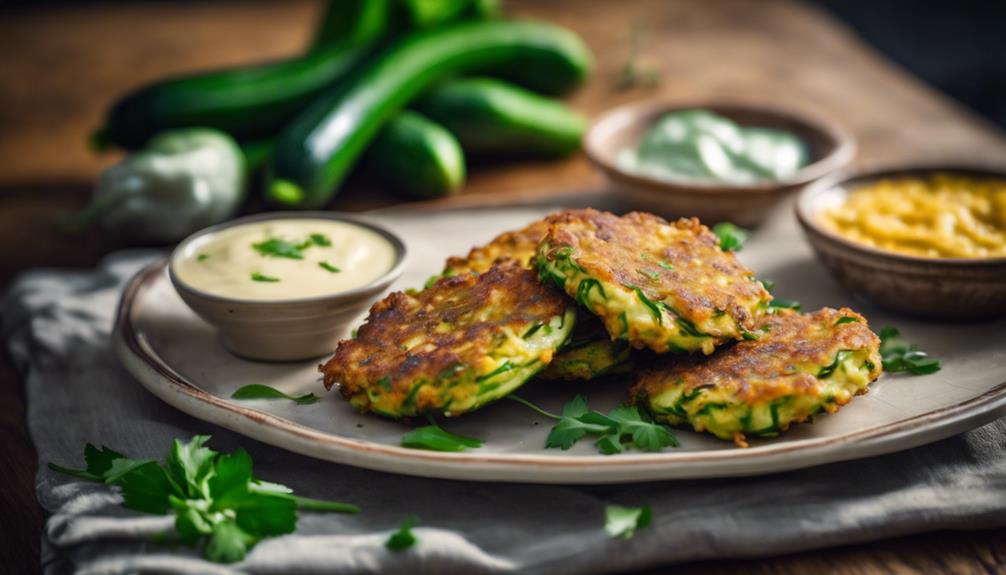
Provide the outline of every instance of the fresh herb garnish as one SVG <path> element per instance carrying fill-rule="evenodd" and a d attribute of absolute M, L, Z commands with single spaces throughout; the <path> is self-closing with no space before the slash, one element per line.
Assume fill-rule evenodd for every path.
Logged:
<path fill-rule="evenodd" d="M 720 222 L 713 227 L 713 231 L 720 241 L 720 246 L 723 251 L 741 251 L 749 235 L 749 231 L 739 227 L 729 222 Z"/>
<path fill-rule="evenodd" d="M 323 247 L 327 247 L 332 245 L 330 239 L 326 236 L 322 234 L 318 233 L 310 234 L 309 239 L 302 243 L 300 247 L 303 249 L 312 245 Z"/>
<path fill-rule="evenodd" d="M 296 527 L 298 509 L 350 513 L 359 512 L 359 508 L 349 504 L 298 497 L 286 486 L 260 480 L 252 475 L 252 461 L 247 452 L 240 448 L 231 454 L 222 454 L 204 446 L 210 436 L 195 436 L 187 444 L 176 439 L 164 464 L 149 460 L 133 460 L 105 447 L 99 449 L 89 444 L 85 448 L 86 469 L 71 469 L 50 463 L 49 468 L 58 472 L 119 487 L 126 508 L 153 514 L 165 514 L 172 510 L 175 515 L 175 528 L 182 542 L 198 546 L 209 560 L 228 563 L 238 561 L 261 539 L 293 532 Z"/>
<path fill-rule="evenodd" d="M 319 266 L 323 269 L 332 273 L 340 273 L 341 269 L 325 261 L 320 261 Z"/>
<path fill-rule="evenodd" d="M 265 275 L 259 272 L 253 272 L 251 275 L 251 281 L 274 283 L 280 281 L 280 279 L 276 277 L 270 276 Z"/>
<path fill-rule="evenodd" d="M 449 452 L 459 452 L 471 448 L 481 447 L 483 443 L 480 439 L 462 436 L 450 433 L 440 427 L 432 417 L 428 417 L 430 425 L 417 428 L 404 435 L 401 440 L 400 445 L 407 448 Z"/>
<path fill-rule="evenodd" d="M 520 403 L 542 415 L 557 420 L 546 439 L 545 447 L 550 448 L 569 449 L 578 441 L 588 435 L 598 437 L 595 445 L 602 454 L 620 453 L 631 446 L 644 451 L 660 451 L 665 447 L 678 445 L 676 438 L 668 426 L 651 421 L 647 418 L 634 406 L 620 406 L 613 409 L 606 415 L 589 409 L 587 401 L 583 396 L 577 395 L 564 405 L 561 415 L 553 414 L 518 396 L 510 395 L 509 398 Z"/>
<path fill-rule="evenodd" d="M 280 257 L 299 260 L 304 258 L 303 250 L 315 246 L 326 247 L 332 245 L 330 240 L 327 236 L 317 233 L 313 233 L 304 241 L 297 243 L 278 238 L 271 238 L 251 245 L 261 255 L 267 257 Z"/>
<path fill-rule="evenodd" d="M 637 272 L 654 280 L 659 280 L 661 276 L 659 272 L 654 271 L 650 271 L 642 269 L 637 269 Z"/>
<path fill-rule="evenodd" d="M 251 384 L 242 387 L 234 392 L 230 397 L 236 399 L 285 399 L 290 400 L 300 405 L 309 405 L 317 402 L 321 399 L 313 393 L 309 393 L 298 396 L 292 396 L 270 386 L 259 384 Z"/>
<path fill-rule="evenodd" d="M 879 334 L 881 341 L 880 349 L 884 370 L 892 373 L 905 372 L 915 375 L 924 375 L 938 372 L 941 368 L 940 362 L 918 349 L 918 345 L 905 342 L 900 336 L 900 331 L 896 328 L 888 326 L 881 329 Z"/>
<path fill-rule="evenodd" d="M 273 238 L 257 243 L 253 244 L 253 248 L 261 255 L 267 257 L 280 257 L 299 260 L 303 259 L 302 246 L 289 241 L 277 238 Z"/>
<path fill-rule="evenodd" d="M 771 308 L 784 309 L 792 309 L 797 311 L 801 311 L 801 305 L 798 301 L 780 297 L 776 297 L 767 305 Z"/>
<path fill-rule="evenodd" d="M 661 260 L 657 262 L 659 266 L 667 270 L 672 270 L 674 269 L 672 265 L 665 261 Z"/>
<path fill-rule="evenodd" d="M 652 510 L 647 504 L 637 508 L 610 505 L 605 507 L 606 518 L 605 531 L 609 537 L 629 539 L 634 535 L 637 530 L 647 527 L 652 522 Z"/>
<path fill-rule="evenodd" d="M 201 253 L 197 255 L 197 261 L 200 262 L 206 261 L 210 257 L 209 255 L 204 253 Z"/>
<path fill-rule="evenodd" d="M 848 323 L 855 323 L 860 321 L 859 318 L 854 317 L 850 316 L 843 316 L 836 321 L 834 325 L 836 326 L 841 325 Z"/>
<path fill-rule="evenodd" d="M 386 548 L 393 551 L 400 551 L 413 546 L 417 540 L 411 530 L 418 522 L 418 518 L 414 516 L 410 516 L 403 520 L 397 531 L 391 534 L 385 544 Z"/>

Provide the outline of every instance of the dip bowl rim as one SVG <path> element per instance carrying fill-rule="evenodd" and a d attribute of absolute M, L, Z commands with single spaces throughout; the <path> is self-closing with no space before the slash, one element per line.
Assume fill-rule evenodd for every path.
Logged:
<path fill-rule="evenodd" d="M 851 133 L 839 124 L 817 114 L 766 103 L 740 100 L 678 101 L 663 99 L 643 99 L 615 106 L 593 121 L 584 137 L 583 147 L 588 160 L 608 177 L 631 185 L 669 193 L 718 196 L 749 195 L 776 195 L 810 183 L 846 166 L 855 156 L 857 146 Z M 617 158 L 604 149 L 603 142 L 617 132 L 645 121 L 653 126 L 653 120 L 667 113 L 693 109 L 706 109 L 728 117 L 733 113 L 747 113 L 769 116 L 801 125 L 829 142 L 830 151 L 786 178 L 776 180 L 739 184 L 724 182 L 713 182 L 664 179 L 627 170 L 618 165 Z M 751 125 L 747 127 L 765 127 Z"/>
<path fill-rule="evenodd" d="M 1006 272 L 1006 256 L 965 258 L 928 257 L 908 254 L 872 247 L 847 238 L 829 229 L 821 223 L 819 216 L 822 208 L 818 203 L 819 198 L 825 194 L 840 193 L 845 195 L 855 193 L 855 189 L 884 179 L 932 176 L 942 174 L 952 174 L 973 177 L 980 179 L 999 179 L 1006 182 L 1006 169 L 992 165 L 961 163 L 925 163 L 905 165 L 895 165 L 837 172 L 810 184 L 798 195 L 794 207 L 796 218 L 805 233 L 840 246 L 853 253 L 876 260 L 937 270 L 986 268 L 991 269 L 1002 267 Z M 889 273 L 898 273 L 892 269 Z"/>

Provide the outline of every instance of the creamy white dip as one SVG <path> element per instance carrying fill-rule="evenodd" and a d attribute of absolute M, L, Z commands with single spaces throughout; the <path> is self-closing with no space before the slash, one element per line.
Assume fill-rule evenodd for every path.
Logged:
<path fill-rule="evenodd" d="M 394 265 L 396 254 L 394 246 L 383 236 L 372 230 L 352 223 L 323 219 L 298 219 L 293 218 L 243 224 L 201 237 L 190 243 L 174 257 L 173 268 L 177 279 L 198 290 L 211 294 L 240 299 L 273 300 L 314 297 L 346 291 L 367 285 L 387 273 Z"/>

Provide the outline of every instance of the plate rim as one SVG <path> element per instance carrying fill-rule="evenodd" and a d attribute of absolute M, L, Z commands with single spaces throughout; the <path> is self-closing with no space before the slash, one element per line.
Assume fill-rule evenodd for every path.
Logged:
<path fill-rule="evenodd" d="M 973 398 L 901 420 L 839 436 L 817 438 L 782 444 L 770 444 L 739 450 L 728 449 L 715 451 L 640 453 L 562 457 L 548 455 L 464 452 L 450 453 L 410 449 L 344 437 L 312 428 L 268 412 L 242 406 L 210 393 L 184 378 L 146 346 L 132 321 L 132 312 L 140 295 L 164 274 L 169 258 L 165 257 L 145 265 L 127 282 L 116 311 L 113 332 L 114 350 L 126 369 L 151 393 L 183 412 L 279 448 L 338 463 L 401 474 L 450 479 L 501 482 L 596 484 L 759 475 L 803 468 L 900 451 L 942 439 L 979 426 L 1006 413 L 1006 381 Z"/>

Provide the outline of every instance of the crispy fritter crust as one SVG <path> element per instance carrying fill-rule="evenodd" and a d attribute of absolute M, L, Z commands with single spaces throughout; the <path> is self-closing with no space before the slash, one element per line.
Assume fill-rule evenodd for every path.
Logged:
<path fill-rule="evenodd" d="M 852 397 L 852 393 L 827 396 L 824 392 L 828 376 L 821 376 L 823 369 L 838 362 L 840 351 L 858 353 L 867 375 L 867 383 L 876 380 L 882 371 L 878 337 L 871 331 L 864 317 L 848 308 L 838 310 L 824 308 L 814 313 L 803 314 L 789 310 L 781 310 L 762 319 L 754 332 L 758 339 L 739 342 L 710 356 L 661 357 L 642 372 L 629 392 L 632 403 L 648 404 L 648 400 L 671 391 L 678 391 L 697 407 L 713 397 L 719 406 L 741 404 L 749 407 L 801 397 L 814 399 L 810 403 L 816 409 L 796 413 L 792 422 L 801 422 L 818 411 L 835 411 Z M 697 427 L 692 407 L 686 403 L 678 414 Z M 786 429 L 791 421 L 781 421 L 779 431 Z M 733 438 L 746 447 L 742 433 Z M 853 393 L 865 393 L 864 385 Z"/>
<path fill-rule="evenodd" d="M 812 364 L 822 366 L 830 364 L 839 350 L 870 350 L 876 354 L 874 364 L 879 366 L 879 339 L 869 328 L 864 317 L 848 308 L 838 310 L 824 308 L 812 314 L 802 314 L 787 309 L 763 318 L 756 332 L 758 340 L 742 341 L 709 357 L 693 356 L 664 359 L 643 373 L 629 393 L 633 399 L 657 393 L 667 385 L 681 386 L 688 390 L 712 385 L 729 391 L 745 402 L 769 401 L 784 395 L 811 393 L 819 387 L 819 379 L 810 373 L 797 371 L 796 366 Z M 841 317 L 853 317 L 858 321 L 834 325 Z"/>
<path fill-rule="evenodd" d="M 639 289 L 649 300 L 665 307 L 672 315 L 697 325 L 711 326 L 704 333 L 716 339 L 718 343 L 741 338 L 744 332 L 754 329 L 756 319 L 771 297 L 750 269 L 741 264 L 734 253 L 721 251 L 718 238 L 696 219 L 680 219 L 672 223 L 651 214 L 635 212 L 620 217 L 611 213 L 589 209 L 562 213 L 552 217 L 549 233 L 543 241 L 544 252 L 538 255 L 548 262 L 566 257 L 584 273 L 601 282 L 620 286 L 628 290 Z M 616 318 L 607 317 L 605 307 L 593 305 L 590 310 L 602 317 L 612 337 L 626 336 L 612 329 L 619 324 Z M 636 347 L 649 347 L 659 353 L 668 351 L 665 341 L 641 341 L 631 332 L 627 338 Z M 578 287 L 567 282 L 564 287 L 570 296 L 577 297 Z M 733 320 L 728 322 L 721 321 L 724 316 Z"/>
<path fill-rule="evenodd" d="M 514 260 L 524 267 L 530 267 L 530 262 L 536 252 L 538 245 L 549 231 L 550 222 L 551 216 L 538 220 L 519 230 L 506 232 L 498 236 L 486 245 L 473 248 L 466 257 L 454 256 L 447 260 L 444 275 L 458 275 L 466 273 L 480 274 L 485 272 L 498 260 L 502 258 L 509 258 Z"/>
<path fill-rule="evenodd" d="M 361 394 L 378 394 L 400 409 L 384 409 L 385 415 L 396 416 L 413 412 L 421 413 L 444 408 L 448 402 L 443 392 L 459 382 L 474 380 L 488 369 L 486 359 L 515 334 L 522 334 L 533 326 L 564 314 L 569 303 L 560 292 L 539 283 L 534 273 L 511 260 L 503 260 L 479 276 L 468 274 L 440 279 L 428 289 L 412 294 L 396 292 L 373 305 L 366 322 L 358 330 L 357 339 L 341 341 L 333 358 L 320 367 L 327 389 L 339 382 L 341 395 L 348 400 L 361 398 Z M 541 360 L 546 365 L 551 359 L 549 351 Z M 369 403 L 365 402 L 357 406 L 366 409 Z M 414 389 L 422 381 L 422 389 Z"/>

